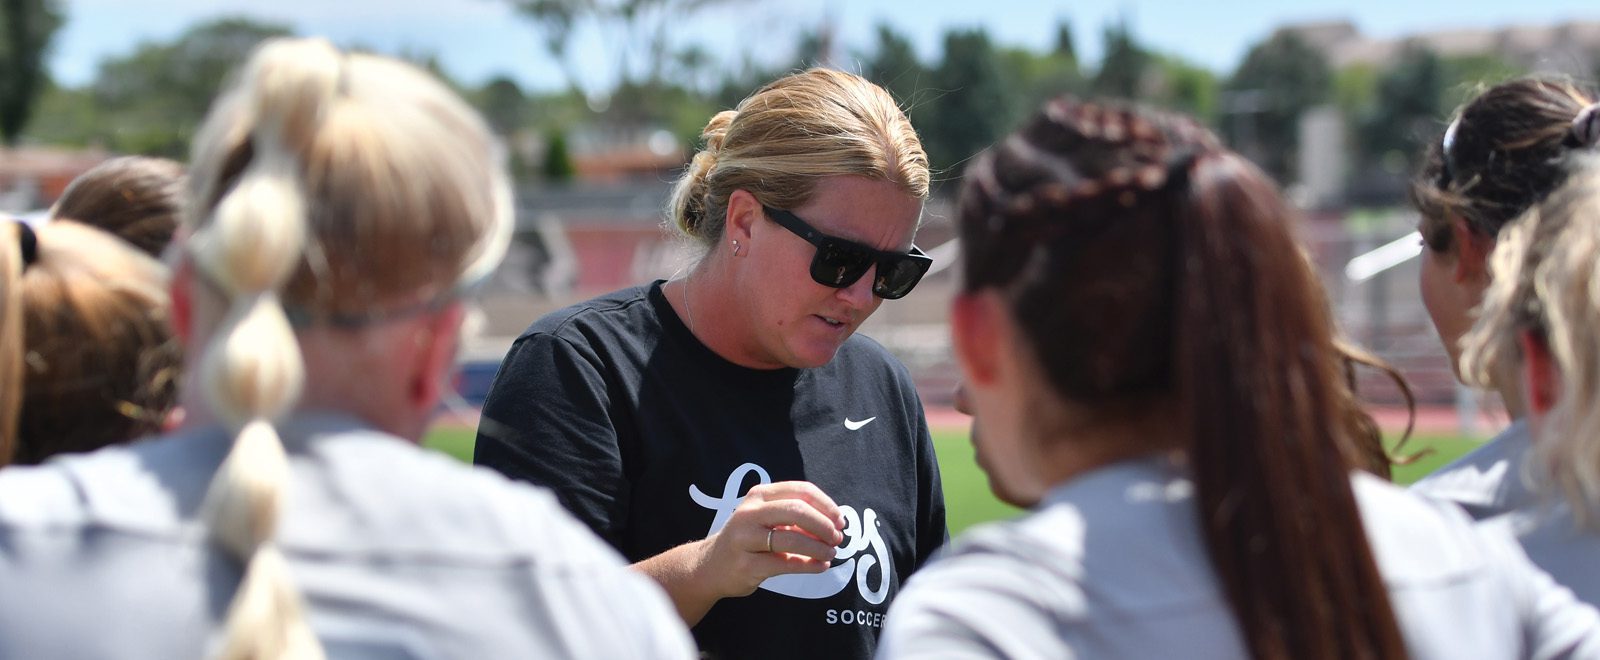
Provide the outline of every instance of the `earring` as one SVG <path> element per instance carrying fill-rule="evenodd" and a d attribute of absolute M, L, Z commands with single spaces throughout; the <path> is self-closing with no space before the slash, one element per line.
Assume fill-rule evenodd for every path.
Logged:
<path fill-rule="evenodd" d="M 739 255 L 740 247 L 739 242 L 736 240 L 732 242 L 733 246 L 733 256 L 737 257 Z"/>

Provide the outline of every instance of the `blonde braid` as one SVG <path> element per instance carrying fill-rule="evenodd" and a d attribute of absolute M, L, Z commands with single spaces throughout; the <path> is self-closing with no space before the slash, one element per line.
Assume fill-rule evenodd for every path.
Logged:
<path fill-rule="evenodd" d="M 13 461 L 18 447 L 16 441 L 23 398 L 24 368 L 26 345 L 24 334 L 22 282 L 23 259 L 20 253 L 21 233 L 26 229 L 18 225 L 0 230 L 9 232 L 10 240 L 0 242 L 0 468 Z"/>
<path fill-rule="evenodd" d="M 298 400 L 304 376 L 303 358 L 278 294 L 299 266 L 306 245 L 307 221 L 298 148 L 307 144 L 338 85 L 340 54 L 321 41 L 279 41 L 270 43 L 257 52 L 241 80 L 254 121 L 251 136 L 252 158 L 232 189 L 221 196 L 207 225 L 190 240 L 196 264 L 223 290 L 231 305 L 203 357 L 197 372 L 213 410 L 236 434 L 233 447 L 210 485 L 201 516 L 217 543 L 244 563 L 244 577 L 229 607 L 219 658 L 319 658 L 324 653 L 307 623 L 285 559 L 272 543 L 290 474 L 287 454 L 271 421 L 286 413 Z"/>

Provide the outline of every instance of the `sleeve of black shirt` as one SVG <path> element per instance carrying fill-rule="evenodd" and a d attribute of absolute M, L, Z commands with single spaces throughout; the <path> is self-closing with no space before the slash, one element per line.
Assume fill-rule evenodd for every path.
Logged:
<path fill-rule="evenodd" d="M 610 417 L 610 399 L 599 357 L 589 348 L 547 333 L 532 333 L 518 339 L 507 354 L 487 394 L 477 434 L 474 462 L 516 479 L 547 487 L 554 491 L 563 505 L 606 541 L 619 548 L 621 523 L 626 517 L 627 488 L 616 430 Z"/>

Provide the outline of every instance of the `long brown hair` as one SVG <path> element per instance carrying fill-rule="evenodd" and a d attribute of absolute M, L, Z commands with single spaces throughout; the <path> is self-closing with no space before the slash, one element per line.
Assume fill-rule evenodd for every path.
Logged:
<path fill-rule="evenodd" d="M 0 233 L 0 298 L 6 311 L 0 330 L 0 435 L 0 463 L 34 464 L 60 453 L 81 452 L 130 441 L 157 432 L 176 402 L 181 353 L 167 317 L 167 268 L 113 235 L 70 220 L 54 220 L 33 231 L 13 222 Z"/>
<path fill-rule="evenodd" d="M 1410 385 L 1398 369 L 1373 353 L 1336 337 L 1335 346 L 1340 355 L 1343 366 L 1346 389 L 1344 399 L 1345 428 L 1349 430 L 1357 458 L 1357 467 L 1386 480 L 1392 480 L 1393 465 L 1408 465 L 1433 452 L 1431 447 L 1405 453 L 1401 451 L 1412 436 L 1416 419 L 1416 400 Z M 1393 384 L 1405 403 L 1408 414 L 1406 426 L 1391 450 L 1385 447 L 1382 428 L 1366 409 L 1358 392 L 1358 369 L 1362 367 L 1377 370 Z"/>
<path fill-rule="evenodd" d="M 1259 658 L 1401 658 L 1405 649 L 1351 489 L 1351 471 L 1359 462 L 1340 353 L 1316 276 L 1290 233 L 1296 215 L 1267 177 L 1190 120 L 1130 107 L 1106 106 L 1060 99 L 1046 105 L 1026 126 L 977 159 L 966 175 L 959 216 L 966 290 L 997 289 L 1011 301 L 1010 309 L 1057 396 L 1094 409 L 1138 411 L 1141 401 L 1171 400 L 1181 414 L 1176 422 L 1194 484 L 1205 545 L 1252 656 Z"/>
<path fill-rule="evenodd" d="M 185 173 L 182 165 L 172 160 L 139 156 L 125 156 L 107 160 L 74 179 L 65 190 L 52 211 L 52 217 L 74 219 L 110 232 L 158 259 L 172 239 L 184 211 Z"/>

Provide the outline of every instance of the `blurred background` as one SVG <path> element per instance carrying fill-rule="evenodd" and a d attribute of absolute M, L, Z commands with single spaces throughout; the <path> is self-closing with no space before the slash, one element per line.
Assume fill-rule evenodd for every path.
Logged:
<path fill-rule="evenodd" d="M 703 123 L 771 78 L 801 67 L 823 65 L 858 72 L 888 88 L 908 110 L 938 171 L 918 243 L 949 265 L 955 253 L 949 215 L 963 160 L 992 142 L 1049 96 L 1063 93 L 1125 97 L 1194 114 L 1278 178 L 1306 213 L 1300 232 L 1319 263 L 1346 335 L 1400 367 L 1429 414 L 1468 437 L 1492 430 L 1476 395 L 1456 386 L 1417 295 L 1413 214 L 1405 206 L 1406 185 L 1427 142 L 1439 136 L 1454 107 L 1485 85 L 1530 72 L 1561 74 L 1591 83 L 1600 72 L 1600 7 L 1576 2 L 1460 0 L 1449 4 L 1381 1 L 1112 1 L 912 0 L 801 3 L 766 0 L 185 0 L 4 0 L 0 10 L 0 212 L 27 214 L 48 207 L 72 177 L 111 155 L 136 153 L 185 158 L 192 132 L 227 73 L 260 39 L 281 34 L 321 35 L 342 46 L 403 57 L 434 71 L 478 107 L 508 143 L 520 195 L 515 249 L 481 298 L 485 324 L 466 354 L 461 389 L 468 404 L 481 395 L 510 340 L 536 316 L 579 299 L 678 272 L 692 254 L 660 228 L 661 211 L 670 183 L 694 152 Z M 909 364 L 931 409 L 943 410 L 956 377 L 943 320 L 955 273 L 938 269 L 910 297 L 883 305 L 864 329 Z M 1379 408 L 1399 402 L 1394 389 L 1373 374 L 1362 385 Z"/>

